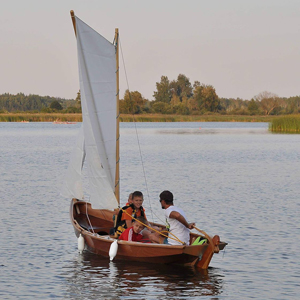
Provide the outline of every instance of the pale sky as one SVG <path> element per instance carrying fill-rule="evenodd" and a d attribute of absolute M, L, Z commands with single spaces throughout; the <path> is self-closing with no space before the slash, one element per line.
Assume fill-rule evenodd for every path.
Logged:
<path fill-rule="evenodd" d="M 283 97 L 300 95 L 300 0 L 173 0 L 25 0 L 0 0 L 0 93 L 18 93 L 46 95 L 64 98 L 75 98 L 79 89 L 76 42 L 69 11 L 73 9 L 77 16 L 109 40 L 113 40 L 115 28 L 119 28 L 124 58 L 131 92 L 136 90 L 149 100 L 153 99 L 153 92 L 162 75 L 166 75 L 171 80 L 176 79 L 179 73 L 185 74 L 193 84 L 195 80 L 214 86 L 219 97 L 227 97 L 249 99 L 263 91 L 268 91 Z M 127 88 L 123 66 L 121 63 L 121 98 Z"/>

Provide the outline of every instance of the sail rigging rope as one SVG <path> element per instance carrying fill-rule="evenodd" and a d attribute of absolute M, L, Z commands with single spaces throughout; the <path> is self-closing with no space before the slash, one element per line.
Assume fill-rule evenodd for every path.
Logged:
<path fill-rule="evenodd" d="M 145 183 L 146 190 L 149 203 L 152 221 L 154 222 L 153 214 L 153 210 L 152 210 L 149 192 L 146 175 L 143 159 L 141 149 L 138 132 L 136 122 L 134 116 L 134 114 L 132 114 L 134 122 L 136 134 L 138 145 L 139 151 L 142 167 Z M 131 94 L 129 86 L 128 78 L 126 68 L 125 62 L 123 54 L 120 36 L 119 37 L 119 42 L 124 69 L 125 76 L 127 84 L 127 88 L 129 93 L 130 102 L 132 100 L 131 98 Z M 155 214 L 156 217 L 163 222 L 159 217 Z"/>
<path fill-rule="evenodd" d="M 93 233 L 94 235 L 95 233 L 93 227 L 89 218 L 88 214 L 87 205 L 88 207 L 87 203 L 87 201 L 85 207 L 86 205 L 86 215 L 90 226 Z"/>

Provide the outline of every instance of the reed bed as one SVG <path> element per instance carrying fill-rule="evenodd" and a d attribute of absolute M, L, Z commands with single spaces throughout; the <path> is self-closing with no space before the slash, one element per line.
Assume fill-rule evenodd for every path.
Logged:
<path fill-rule="evenodd" d="M 269 126 L 270 131 L 277 133 L 300 133 L 300 116 L 298 115 L 288 115 L 290 116 L 285 116 L 272 120 Z"/>
<path fill-rule="evenodd" d="M 56 121 L 67 122 L 81 122 L 82 118 L 81 114 L 76 114 L 72 113 L 68 114 L 58 113 L 9 113 L 3 113 L 1 114 L 0 115 L 0 122 L 20 122 L 24 121 L 29 122 L 52 122 Z"/>
<path fill-rule="evenodd" d="M 270 122 L 279 117 L 275 116 L 259 116 L 237 115 L 222 115 L 218 114 L 198 115 L 178 115 L 156 114 L 138 114 L 134 115 L 126 114 L 120 114 L 120 122 Z M 57 120 L 63 122 L 82 122 L 82 115 L 75 113 L 7 113 L 0 113 L 0 122 L 20 122 L 24 121 L 29 122 L 53 122 Z"/>
<path fill-rule="evenodd" d="M 213 115 L 177 115 L 155 114 L 150 114 L 132 115 L 122 114 L 120 117 L 121 122 L 180 122 L 270 122 L 273 116 L 256 116 L 234 115 L 221 115 L 217 114 Z"/>

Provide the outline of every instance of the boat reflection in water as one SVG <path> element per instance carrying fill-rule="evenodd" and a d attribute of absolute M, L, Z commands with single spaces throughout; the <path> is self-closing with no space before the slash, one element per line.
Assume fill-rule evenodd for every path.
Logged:
<path fill-rule="evenodd" d="M 188 297 L 211 296 L 216 296 L 222 293 L 223 285 L 223 279 L 222 270 L 213 268 L 206 270 L 199 270 L 193 267 L 185 267 L 177 265 L 152 264 L 120 261 L 112 262 L 97 255 L 85 252 L 74 259 L 74 261 L 64 267 L 62 276 L 66 277 L 68 298 L 79 296 L 82 298 L 94 299 L 98 298 L 107 299 L 118 299 L 119 297 L 131 299 L 151 299 L 162 296 L 179 299 Z"/>

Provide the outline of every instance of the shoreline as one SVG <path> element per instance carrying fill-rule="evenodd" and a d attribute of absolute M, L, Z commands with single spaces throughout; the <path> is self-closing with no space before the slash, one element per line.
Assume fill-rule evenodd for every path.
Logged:
<path fill-rule="evenodd" d="M 221 115 L 217 114 L 207 115 L 177 115 L 155 114 L 140 114 L 134 115 L 120 114 L 120 122 L 270 122 L 275 119 L 282 117 L 282 116 L 265 116 L 257 115 L 253 116 L 247 115 Z M 68 114 L 62 113 L 2 113 L 0 115 L 0 122 L 56 122 L 54 121 L 63 122 L 82 122 L 82 114 L 70 113 Z"/>

